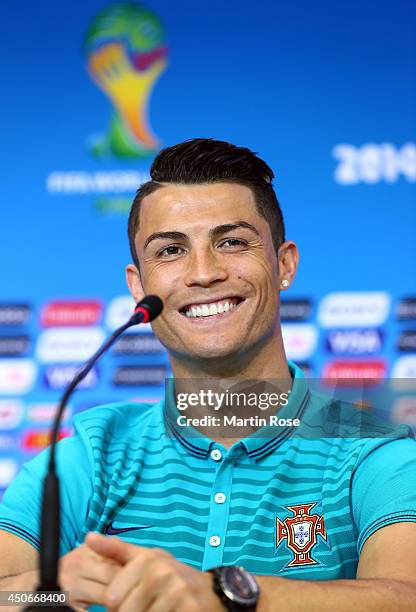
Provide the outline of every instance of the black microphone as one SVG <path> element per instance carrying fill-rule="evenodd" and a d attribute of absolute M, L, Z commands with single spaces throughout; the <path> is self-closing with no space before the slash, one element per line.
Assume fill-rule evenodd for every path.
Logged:
<path fill-rule="evenodd" d="M 154 295 L 149 295 L 139 302 L 137 304 L 135 308 L 134 313 L 130 320 L 131 321 L 137 319 L 137 323 L 146 323 L 151 321 L 155 319 L 162 312 L 163 308 L 163 302 L 158 296 Z M 142 321 L 139 317 L 142 313 L 144 317 Z"/>
<path fill-rule="evenodd" d="M 42 500 L 42 509 L 40 523 L 40 583 L 37 589 L 37 593 L 53 592 L 57 595 L 47 603 L 56 603 L 47 607 L 67 611 L 73 610 L 70 606 L 57 603 L 60 601 L 59 594 L 63 595 L 58 580 L 58 572 L 60 521 L 59 480 L 56 472 L 55 453 L 61 418 L 69 398 L 76 387 L 85 377 L 103 354 L 126 329 L 137 324 L 151 322 L 162 312 L 164 302 L 157 296 L 150 294 L 137 303 L 133 314 L 129 320 L 117 329 L 113 333 L 75 375 L 66 390 L 60 402 L 54 421 L 51 435 L 50 454 L 47 473 L 44 480 Z M 28 611 L 41 610 L 44 606 L 37 606 L 35 602 L 24 610 Z"/>

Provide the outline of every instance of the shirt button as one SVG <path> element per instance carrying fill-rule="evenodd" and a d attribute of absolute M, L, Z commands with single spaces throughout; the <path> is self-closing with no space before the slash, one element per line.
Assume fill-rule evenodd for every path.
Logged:
<path fill-rule="evenodd" d="M 209 540 L 210 545 L 215 547 L 219 546 L 221 541 L 219 536 L 211 536 Z"/>
<path fill-rule="evenodd" d="M 226 499 L 226 495 L 223 493 L 217 493 L 214 498 L 216 502 L 220 504 L 224 503 Z"/>
<path fill-rule="evenodd" d="M 222 454 L 220 450 L 219 449 L 215 449 L 211 451 L 211 458 L 216 461 L 220 461 L 222 458 Z"/>

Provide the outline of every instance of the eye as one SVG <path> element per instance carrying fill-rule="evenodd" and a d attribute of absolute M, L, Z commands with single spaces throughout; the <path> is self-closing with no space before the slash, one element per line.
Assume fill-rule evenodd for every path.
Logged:
<path fill-rule="evenodd" d="M 241 245 L 246 246 L 247 244 L 246 242 L 239 239 L 236 239 L 230 238 L 221 243 L 220 247 L 221 246 L 225 245 L 226 243 L 230 243 L 230 246 L 237 246 Z M 231 244 L 232 243 L 234 244 Z"/>
<path fill-rule="evenodd" d="M 168 257 L 171 255 L 177 255 L 178 253 L 178 249 L 183 250 L 183 248 L 178 246 L 172 245 L 170 245 L 159 251 L 157 254 L 158 257 Z"/>

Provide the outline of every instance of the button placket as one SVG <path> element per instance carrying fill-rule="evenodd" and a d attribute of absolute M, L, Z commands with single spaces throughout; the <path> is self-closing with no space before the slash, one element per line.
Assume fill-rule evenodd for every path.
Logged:
<path fill-rule="evenodd" d="M 218 470 L 213 485 L 212 491 L 205 549 L 202 566 L 202 570 L 213 567 L 222 565 L 222 561 L 225 539 L 228 524 L 229 510 L 229 505 L 231 494 L 231 487 L 234 468 L 235 457 L 230 457 L 221 453 L 220 449 L 215 449 L 210 453 L 214 461 L 221 461 L 218 465 Z M 212 455 L 215 450 L 218 450 L 214 458 Z M 214 459 L 220 455 L 221 459 Z"/>

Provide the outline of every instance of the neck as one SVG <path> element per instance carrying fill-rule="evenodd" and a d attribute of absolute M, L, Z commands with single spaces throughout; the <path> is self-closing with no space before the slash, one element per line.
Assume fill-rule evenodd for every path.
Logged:
<path fill-rule="evenodd" d="M 186 393 L 197 392 L 201 388 L 209 388 L 219 392 L 223 391 L 227 382 L 235 382 L 240 391 L 254 391 L 258 393 L 266 389 L 262 385 L 262 381 L 273 381 L 282 392 L 291 389 L 292 381 L 284 349 L 282 338 L 280 332 L 278 337 L 273 337 L 270 342 L 261 348 L 257 346 L 245 351 L 243 355 L 231 355 L 220 359 L 202 360 L 169 354 L 171 366 L 175 381 L 175 394 L 177 399 L 179 393 Z M 238 436 L 228 428 L 199 426 L 196 422 L 192 425 L 206 436 L 228 448 L 239 440 L 252 434 L 258 428 L 251 426 L 240 432 Z M 243 416 L 237 407 L 215 411 L 204 406 L 198 405 L 193 407 L 189 406 L 183 414 L 188 418 L 199 418 L 206 414 L 213 414 L 219 416 L 232 413 Z M 250 382 L 246 387 L 245 381 L 258 381 L 258 384 Z M 248 409 L 254 414 L 255 410 Z M 246 409 L 245 416 L 249 416 Z"/>
<path fill-rule="evenodd" d="M 281 334 L 277 338 L 273 337 L 271 342 L 262 347 L 254 346 L 240 354 L 232 354 L 221 358 L 203 359 L 175 354 L 169 354 L 171 368 L 175 379 L 202 379 L 209 378 L 224 380 L 228 379 L 243 380 L 249 379 L 256 380 L 272 380 L 287 381 L 291 380 Z"/>

